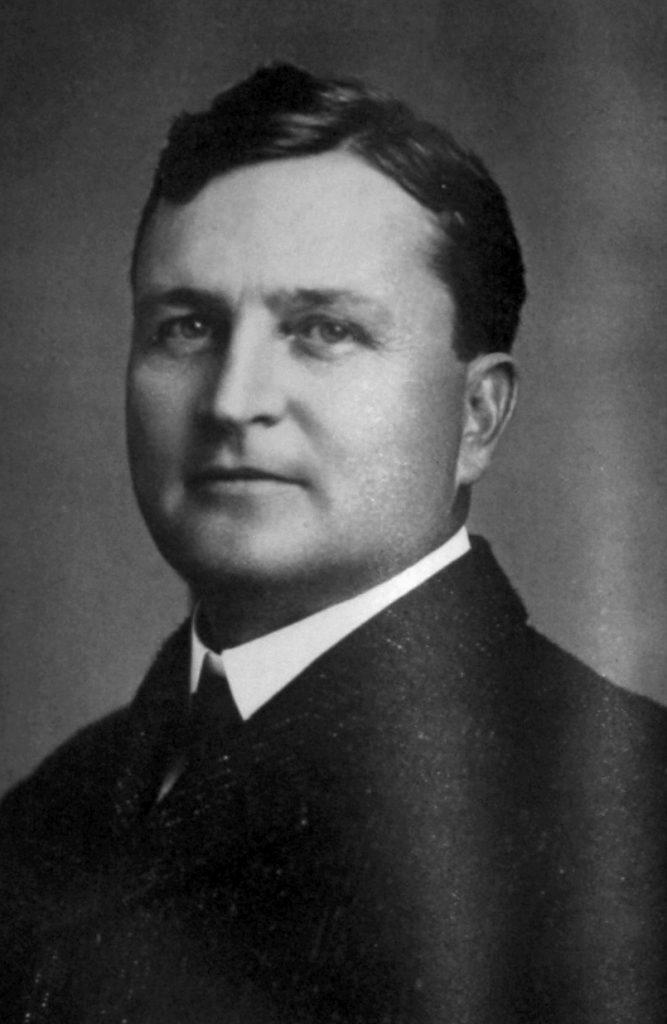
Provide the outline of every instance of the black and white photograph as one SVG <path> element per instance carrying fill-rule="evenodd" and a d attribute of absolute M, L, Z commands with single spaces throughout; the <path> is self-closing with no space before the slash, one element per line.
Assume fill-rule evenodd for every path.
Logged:
<path fill-rule="evenodd" d="M 0 1001 L 1 1024 L 663 1024 L 667 1018 L 667 427 L 666 377 L 667 14 L 659 1 L 357 0 L 109 0 L 7 0 L 0 15 L 1 394 Z"/>

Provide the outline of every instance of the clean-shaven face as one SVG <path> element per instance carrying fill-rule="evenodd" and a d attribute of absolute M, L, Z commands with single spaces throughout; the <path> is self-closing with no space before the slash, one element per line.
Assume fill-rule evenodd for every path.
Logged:
<path fill-rule="evenodd" d="M 135 285 L 135 328 L 128 373 L 127 417 L 131 471 L 140 508 L 162 554 L 199 594 L 213 593 L 237 582 L 308 590 L 313 610 L 361 590 L 405 567 L 442 542 L 451 531 L 466 369 L 452 350 L 454 309 L 451 296 L 429 265 L 436 230 L 428 213 L 396 184 L 352 155 L 338 151 L 247 166 L 215 179 L 185 206 L 160 203 L 141 246 Z"/>

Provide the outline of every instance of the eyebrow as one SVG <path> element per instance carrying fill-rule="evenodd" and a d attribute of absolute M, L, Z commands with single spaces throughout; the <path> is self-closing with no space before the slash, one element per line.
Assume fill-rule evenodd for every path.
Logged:
<path fill-rule="evenodd" d="M 149 312 L 160 306 L 182 306 L 203 309 L 213 312 L 229 314 L 229 303 L 218 293 L 210 290 L 182 286 L 164 290 L 157 288 L 148 291 L 134 302 L 135 313 L 140 314 Z"/>
<path fill-rule="evenodd" d="M 289 289 L 279 289 L 268 294 L 265 299 L 267 305 L 272 312 L 299 311 L 305 309 L 331 309 L 337 306 L 351 306 L 357 308 L 381 322 L 390 321 L 391 315 L 386 306 L 364 294 L 350 289 L 297 288 L 293 290 Z M 229 301 L 217 291 L 182 286 L 164 290 L 156 289 L 148 292 L 135 302 L 135 311 L 139 314 L 152 310 L 161 305 L 184 306 L 200 309 L 214 313 L 229 315 L 231 307 Z"/>
<path fill-rule="evenodd" d="M 384 310 L 383 306 L 362 293 L 347 289 L 321 289 L 300 288 L 293 290 L 278 290 L 269 297 L 269 305 L 293 305 L 312 307 L 328 308 L 338 305 L 347 304 L 366 307 L 379 312 Z"/>

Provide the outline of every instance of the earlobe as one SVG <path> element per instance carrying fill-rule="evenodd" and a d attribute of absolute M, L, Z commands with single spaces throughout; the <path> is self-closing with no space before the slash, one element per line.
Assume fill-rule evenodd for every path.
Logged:
<path fill-rule="evenodd" d="M 478 357 L 468 363 L 465 390 L 461 440 L 457 468 L 457 485 L 471 485 L 481 477 L 490 463 L 497 443 L 512 414 L 516 402 L 517 386 L 517 376 L 514 360 L 505 353 L 490 353 Z"/>

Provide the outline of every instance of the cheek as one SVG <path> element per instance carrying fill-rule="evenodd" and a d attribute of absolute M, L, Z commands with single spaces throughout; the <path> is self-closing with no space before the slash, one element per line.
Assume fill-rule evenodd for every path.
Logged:
<path fill-rule="evenodd" d="M 376 467 L 374 473 L 376 480 L 381 473 L 381 485 L 386 489 L 390 487 L 396 503 L 410 507 L 417 516 L 432 503 L 448 500 L 453 483 L 461 436 L 462 421 L 460 389 L 448 386 L 449 382 L 435 375 L 431 380 L 412 380 L 400 396 L 396 396 L 389 416 L 378 417 L 374 429 Z"/>
<path fill-rule="evenodd" d="M 139 374 L 129 380 L 127 402 L 127 422 L 128 438 L 131 454 L 138 458 L 147 455 L 177 453 L 187 428 L 188 404 L 180 390 L 161 379 L 154 379 L 151 375 Z"/>
<path fill-rule="evenodd" d="M 447 415 L 440 385 L 408 378 L 399 385 L 377 377 L 373 383 L 350 382 L 348 387 L 329 391 L 319 404 L 311 409 L 312 419 L 308 429 L 313 445 L 314 460 L 320 493 L 339 510 L 363 509 L 369 524 L 392 514 L 391 510 L 416 516 L 440 496 L 452 473 L 458 447 L 458 419 Z"/>
<path fill-rule="evenodd" d="M 439 460 L 444 449 L 448 450 L 459 441 L 462 419 L 463 390 L 458 381 L 445 374 L 439 365 L 430 372 L 427 367 L 420 373 L 412 368 L 397 377 L 377 373 L 374 379 L 355 383 L 337 399 L 335 414 L 341 436 L 345 436 L 348 447 L 362 453 L 393 456 L 404 461 Z"/>

